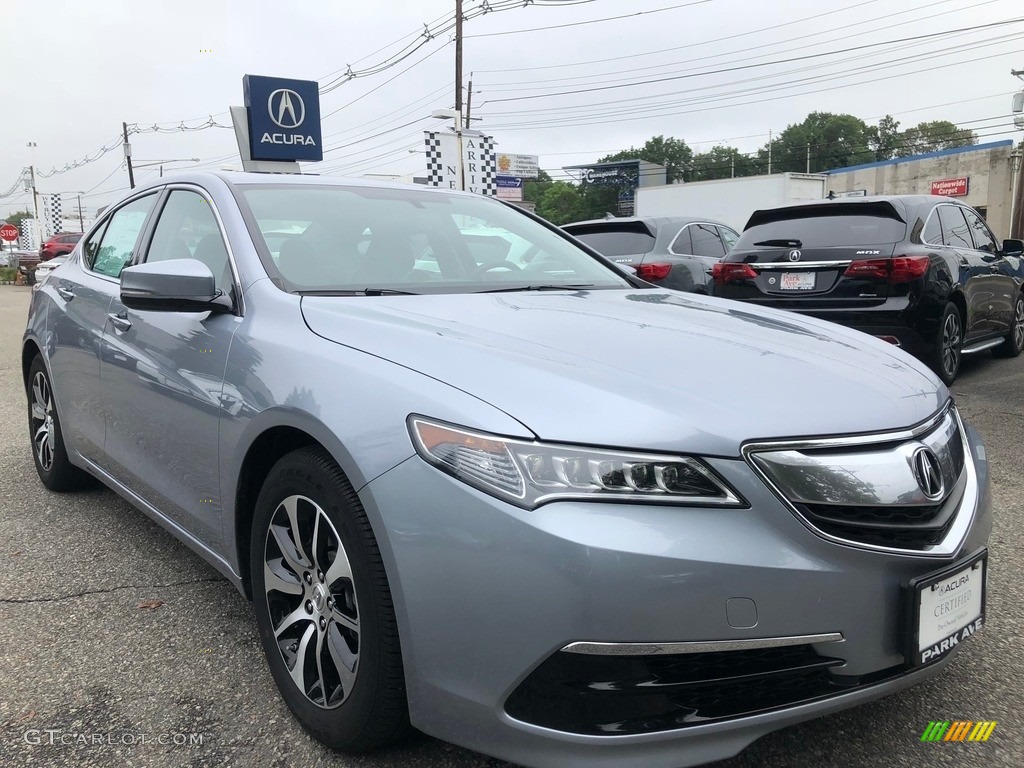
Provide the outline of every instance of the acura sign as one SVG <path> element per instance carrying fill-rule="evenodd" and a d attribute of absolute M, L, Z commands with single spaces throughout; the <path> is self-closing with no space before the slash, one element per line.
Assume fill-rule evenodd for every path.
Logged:
<path fill-rule="evenodd" d="M 315 81 L 309 81 L 247 75 L 242 79 L 249 134 L 249 146 L 252 159 L 276 161 L 320 161 L 323 157 L 318 85 Z"/>

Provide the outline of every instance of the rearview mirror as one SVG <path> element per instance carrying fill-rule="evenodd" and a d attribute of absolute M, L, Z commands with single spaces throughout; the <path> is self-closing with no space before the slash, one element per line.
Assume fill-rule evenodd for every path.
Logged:
<path fill-rule="evenodd" d="M 1016 239 L 1007 239 L 1003 241 L 1002 251 L 1004 256 L 1019 256 L 1024 255 L 1024 240 Z"/>
<path fill-rule="evenodd" d="M 207 265 L 195 259 L 187 258 L 146 263 L 125 268 L 121 273 L 120 299 L 125 306 L 132 309 L 151 311 L 196 312 L 210 311 L 219 312 L 231 311 L 232 304 L 229 298 L 216 288 L 215 278 Z"/>

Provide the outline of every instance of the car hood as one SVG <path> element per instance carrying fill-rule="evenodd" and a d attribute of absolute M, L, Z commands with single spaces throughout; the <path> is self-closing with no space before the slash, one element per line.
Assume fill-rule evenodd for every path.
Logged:
<path fill-rule="evenodd" d="M 721 299 L 669 291 L 636 289 L 616 290 L 378 297 L 303 297 L 302 310 L 308 327 L 317 335 L 400 364 L 476 396 L 516 418 L 540 439 L 607 446 L 737 456 L 742 443 L 752 439 L 872 432 L 912 426 L 934 414 L 948 399 L 948 391 L 922 364 L 884 342 L 825 321 Z"/>

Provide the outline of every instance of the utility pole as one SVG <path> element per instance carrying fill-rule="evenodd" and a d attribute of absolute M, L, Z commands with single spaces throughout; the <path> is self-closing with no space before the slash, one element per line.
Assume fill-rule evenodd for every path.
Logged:
<path fill-rule="evenodd" d="M 465 119 L 465 128 L 469 129 L 471 126 L 470 122 L 471 120 L 471 113 L 473 89 L 472 76 L 472 71 L 468 83 Z"/>
<path fill-rule="evenodd" d="M 810 144 L 808 143 L 806 147 L 806 173 L 810 175 Z"/>
<path fill-rule="evenodd" d="M 456 58 L 455 65 L 455 109 L 461 116 L 462 110 L 462 68 L 463 46 L 463 0 L 455 0 L 456 7 L 455 14 L 455 54 Z"/>
<path fill-rule="evenodd" d="M 131 146 L 128 140 L 128 131 L 126 122 L 122 122 L 123 132 L 123 141 L 124 155 L 126 160 L 129 179 L 131 189 L 134 189 L 135 184 L 131 156 Z"/>
<path fill-rule="evenodd" d="M 80 232 L 84 233 L 84 228 L 83 211 L 81 201 L 81 193 L 77 193 L 77 202 L 78 212 L 80 223 Z"/>
<path fill-rule="evenodd" d="M 769 130 L 768 155 L 768 174 L 771 175 L 772 165 L 772 132 L 773 131 Z"/>

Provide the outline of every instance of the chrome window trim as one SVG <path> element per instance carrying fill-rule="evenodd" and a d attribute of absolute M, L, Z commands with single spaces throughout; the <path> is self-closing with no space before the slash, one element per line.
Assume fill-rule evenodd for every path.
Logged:
<path fill-rule="evenodd" d="M 680 256 L 693 256 L 699 258 L 722 258 L 729 253 L 729 249 L 725 247 L 724 239 L 722 239 L 721 234 L 718 235 L 723 248 L 723 257 L 711 257 L 703 256 L 690 252 L 678 252 L 674 250 L 674 245 L 683 233 L 692 226 L 698 225 L 712 227 L 717 230 L 721 225 L 705 221 L 692 221 L 683 226 L 677 234 L 668 248 L 668 252 L 673 255 Z M 691 245 L 692 243 L 692 234 L 691 236 Z"/>
<path fill-rule="evenodd" d="M 788 262 L 748 263 L 748 266 L 756 270 L 782 270 L 791 271 L 805 269 L 814 269 L 834 267 L 835 268 L 842 268 L 847 267 L 852 264 L 852 260 L 845 260 L 841 261 L 811 262 Z"/>
<path fill-rule="evenodd" d="M 245 315 L 240 276 L 230 241 L 226 234 L 226 228 L 218 207 L 211 193 L 206 189 L 194 183 L 188 182 L 176 182 L 168 184 L 165 188 L 168 193 L 176 189 L 180 189 L 199 193 L 211 208 L 214 214 L 228 257 L 235 289 L 235 314 L 240 317 Z M 160 224 L 158 218 L 156 224 Z"/>
<path fill-rule="evenodd" d="M 946 558 L 956 555 L 967 536 L 975 518 L 980 494 L 974 457 L 967 439 L 966 429 L 951 399 L 934 416 L 914 427 L 904 430 L 874 434 L 812 439 L 752 442 L 741 446 L 741 453 L 747 464 L 796 518 L 810 531 L 821 538 L 830 542 L 858 549 L 914 557 Z M 879 443 L 910 440 L 929 431 L 939 424 L 951 410 L 959 429 L 965 455 L 964 467 L 967 479 L 959 509 L 945 538 L 937 544 L 921 549 L 907 549 L 869 544 L 834 536 L 819 529 L 806 519 L 773 481 L 761 469 L 750 455 L 759 451 L 772 450 L 854 447 Z"/>
<path fill-rule="evenodd" d="M 822 633 L 823 634 L 761 638 L 750 638 L 715 641 L 692 641 L 657 643 L 635 643 L 589 642 L 583 641 L 570 643 L 560 649 L 563 652 L 584 655 L 607 656 L 649 656 L 734 651 L 837 642 L 844 642 L 844 637 L 840 632 Z"/>

